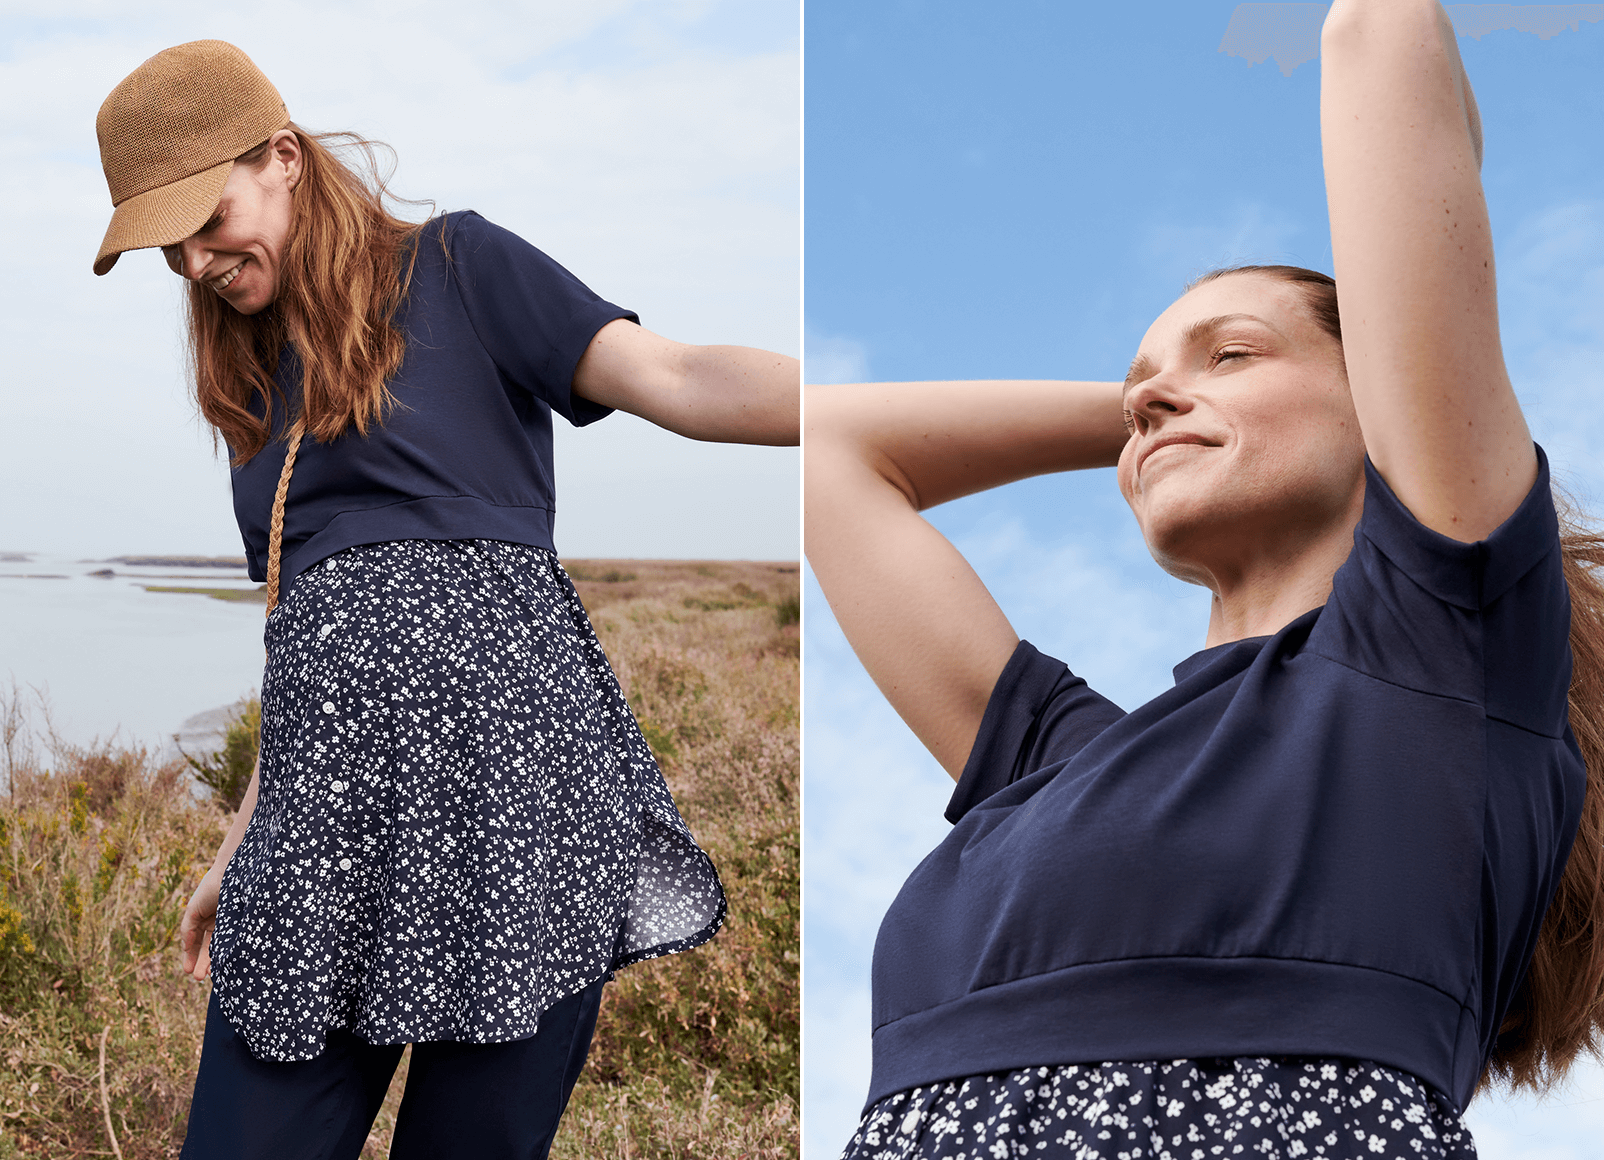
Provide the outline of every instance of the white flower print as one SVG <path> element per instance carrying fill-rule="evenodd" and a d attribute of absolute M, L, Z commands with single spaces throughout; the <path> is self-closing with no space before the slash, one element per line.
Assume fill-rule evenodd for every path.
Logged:
<path fill-rule="evenodd" d="M 876 1103 L 843 1155 L 843 1160 L 1003 1160 L 1008 1157 L 1054 1160 L 1225 1160 L 1258 1156 L 1264 1160 L 1374 1160 L 1381 1155 L 1418 1160 L 1475 1160 L 1474 1144 L 1448 1101 L 1411 1076 L 1367 1063 L 1243 1058 L 1067 1066 L 974 1077 L 898 1093 Z M 955 1129 L 942 1132 L 943 1116 L 962 1107 L 993 1109 L 991 1116 L 973 1123 L 968 1145 Z M 1376 1103 L 1378 1087 L 1401 1095 Z"/>

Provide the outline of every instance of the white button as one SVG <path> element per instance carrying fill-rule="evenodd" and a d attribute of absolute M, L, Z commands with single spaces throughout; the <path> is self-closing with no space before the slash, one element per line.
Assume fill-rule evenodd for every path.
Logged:
<path fill-rule="evenodd" d="M 331 701 L 325 701 L 322 706 L 323 711 L 326 713 L 331 714 L 335 712 L 336 708 L 335 704 Z"/>
<path fill-rule="evenodd" d="M 339 780 L 335 780 L 331 782 L 331 790 L 336 793 L 340 793 L 344 791 L 346 787 L 345 783 Z"/>
<path fill-rule="evenodd" d="M 331 558 L 327 562 L 325 566 L 327 570 L 334 570 L 337 566 L 335 560 Z"/>
<path fill-rule="evenodd" d="M 320 629 L 319 633 L 320 637 L 325 637 L 331 633 L 334 629 L 333 624 L 325 624 Z"/>
<path fill-rule="evenodd" d="M 339 868 L 342 870 L 349 870 L 353 864 L 349 858 L 342 858 L 339 862 Z"/>

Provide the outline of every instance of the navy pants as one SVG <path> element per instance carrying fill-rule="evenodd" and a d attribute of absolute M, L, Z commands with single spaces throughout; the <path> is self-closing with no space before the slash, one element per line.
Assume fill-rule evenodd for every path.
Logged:
<path fill-rule="evenodd" d="M 596 1022 L 603 982 L 599 982 L 543 1012 L 535 1037 L 504 1043 L 482 1044 L 442 1042 L 414 1044 L 390 1155 L 391 1160 L 445 1160 L 458 1157 L 480 1160 L 545 1160 L 574 1083 L 584 1063 Z M 214 993 L 208 1009 L 201 1060 L 181 1160 L 356 1160 L 403 1052 L 402 1045 L 373 1045 L 346 1031 L 331 1031 L 324 1052 L 308 1062 L 258 1061 L 221 1013 Z"/>

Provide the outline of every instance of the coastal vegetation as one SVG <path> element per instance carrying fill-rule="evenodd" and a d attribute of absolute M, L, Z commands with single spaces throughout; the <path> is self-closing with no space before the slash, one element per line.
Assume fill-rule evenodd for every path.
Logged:
<path fill-rule="evenodd" d="M 731 906 L 724 930 L 704 948 L 627 968 L 607 987 L 595 1043 L 552 1154 L 564 1158 L 779 1158 L 798 1154 L 798 577 L 795 565 L 582 560 L 568 565 L 626 693 L 690 826 L 719 867 Z M 223 751 L 195 759 L 218 775 L 211 784 L 183 758 L 164 762 L 145 750 L 67 743 L 39 720 L 18 724 L 17 698 L 0 693 L 0 723 L 13 722 L 4 750 L 10 778 L 0 802 L 0 1132 L 0 1158 L 112 1154 L 130 1160 L 178 1155 L 201 1037 L 207 990 L 178 973 L 175 927 L 185 901 L 209 863 L 230 819 L 234 771 L 247 760 L 250 720 L 240 719 Z M 362 1156 L 385 1156 L 405 1074 L 404 1060 Z"/>

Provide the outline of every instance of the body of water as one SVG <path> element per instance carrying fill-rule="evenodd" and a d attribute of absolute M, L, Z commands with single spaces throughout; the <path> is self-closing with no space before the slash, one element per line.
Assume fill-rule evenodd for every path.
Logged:
<path fill-rule="evenodd" d="M 0 692 L 10 696 L 13 685 L 28 703 L 36 731 L 44 724 L 35 690 L 48 705 L 51 724 L 61 737 L 76 744 L 111 739 L 168 751 L 174 737 L 191 718 L 234 702 L 259 688 L 264 660 L 262 637 L 265 605 L 258 601 L 229 602 L 204 595 L 146 591 L 148 587 L 255 588 L 242 567 L 191 567 L 68 559 L 35 553 L 0 552 Z M 205 734 L 205 725 L 186 735 L 186 748 Z"/>

